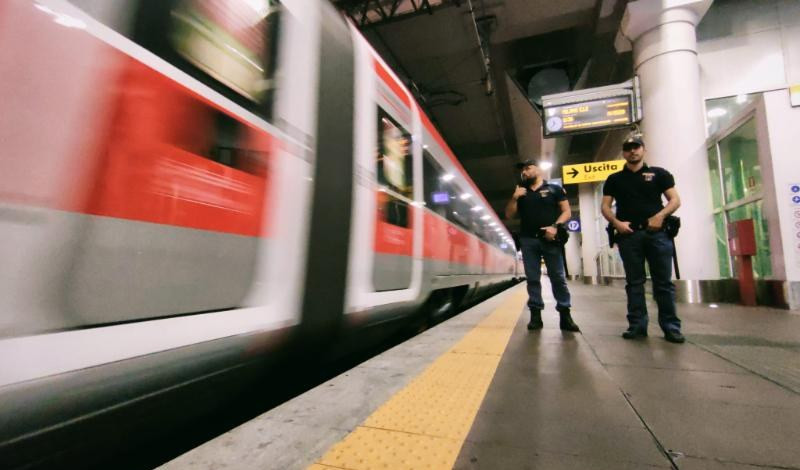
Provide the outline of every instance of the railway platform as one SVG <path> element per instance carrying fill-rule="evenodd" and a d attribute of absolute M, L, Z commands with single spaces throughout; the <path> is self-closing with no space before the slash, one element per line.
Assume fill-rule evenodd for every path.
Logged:
<path fill-rule="evenodd" d="M 678 305 L 688 342 L 682 345 L 665 342 L 653 320 L 647 339 L 628 341 L 619 336 L 626 326 L 624 290 L 613 287 L 588 286 L 571 281 L 575 318 L 583 333 L 561 333 L 551 297 L 546 299 L 545 327 L 542 331 L 528 332 L 525 286 L 520 284 L 383 353 L 160 467 L 165 470 L 204 470 L 228 468 L 347 470 L 380 469 L 619 469 L 669 468 L 727 470 L 800 468 L 800 342 L 795 333 L 800 327 L 800 315 L 783 310 L 707 304 Z"/>

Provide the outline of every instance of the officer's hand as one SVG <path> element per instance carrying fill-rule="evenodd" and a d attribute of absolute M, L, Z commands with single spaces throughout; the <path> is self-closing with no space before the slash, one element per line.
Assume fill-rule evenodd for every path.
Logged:
<path fill-rule="evenodd" d="M 519 186 L 517 186 L 513 195 L 513 199 L 516 200 L 521 197 L 526 195 L 528 190 L 523 187 Z"/>
<path fill-rule="evenodd" d="M 633 231 L 630 226 L 630 222 L 626 221 L 618 221 L 614 223 L 614 225 L 615 229 L 621 234 L 628 234 L 633 233 Z"/>
<path fill-rule="evenodd" d="M 657 214 L 648 219 L 648 223 L 647 230 L 655 232 L 661 230 L 664 220 L 664 216 Z"/>
<path fill-rule="evenodd" d="M 544 235 L 545 239 L 549 241 L 553 241 L 554 240 L 557 233 L 557 229 L 556 228 L 551 226 L 546 226 L 548 227 L 541 227 L 542 230 L 544 230 Z"/>

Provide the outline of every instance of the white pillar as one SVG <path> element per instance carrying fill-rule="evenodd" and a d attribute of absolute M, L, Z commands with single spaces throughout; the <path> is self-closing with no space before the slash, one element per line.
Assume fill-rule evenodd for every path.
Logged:
<path fill-rule="evenodd" d="M 569 273 L 573 276 L 582 274 L 581 266 L 580 235 L 576 233 L 572 233 L 569 239 L 565 246 L 566 263 L 568 268 Z"/>
<path fill-rule="evenodd" d="M 592 277 L 598 275 L 596 262 L 595 258 L 598 252 L 599 246 L 597 239 L 597 234 L 595 228 L 595 221 L 600 209 L 595 205 L 594 192 L 594 184 L 590 183 L 579 184 L 579 203 L 582 245 L 581 246 L 581 254 L 583 262 L 583 270 L 582 274 L 587 277 Z"/>
<path fill-rule="evenodd" d="M 624 51 L 632 42 L 635 72 L 640 77 L 643 108 L 642 132 L 647 150 L 646 161 L 649 165 L 663 167 L 675 175 L 676 187 L 681 197 L 682 205 L 677 214 L 682 219 L 682 228 L 676 243 L 682 278 L 689 280 L 719 279 L 711 201 L 710 179 L 705 144 L 705 124 L 700 86 L 700 73 L 696 49 L 696 26 L 711 5 L 712 0 L 637 0 L 628 3 L 617 40 L 617 50 Z"/>

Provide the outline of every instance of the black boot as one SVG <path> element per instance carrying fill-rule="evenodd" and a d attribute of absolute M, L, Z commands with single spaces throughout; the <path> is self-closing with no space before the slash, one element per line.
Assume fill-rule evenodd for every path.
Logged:
<path fill-rule="evenodd" d="M 531 317 L 530 321 L 527 326 L 527 330 L 537 330 L 542 329 L 543 325 L 541 318 L 541 310 L 530 309 Z"/>
<path fill-rule="evenodd" d="M 578 326 L 573 320 L 571 316 L 569 307 L 564 309 L 559 310 L 560 318 L 560 329 L 564 331 L 576 332 L 580 332 L 580 328 Z"/>

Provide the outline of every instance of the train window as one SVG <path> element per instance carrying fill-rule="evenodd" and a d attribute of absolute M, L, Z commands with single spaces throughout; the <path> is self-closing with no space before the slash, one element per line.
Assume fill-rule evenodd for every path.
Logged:
<path fill-rule="evenodd" d="M 405 227 L 410 227 L 408 204 L 407 200 L 413 198 L 413 163 L 410 134 L 384 111 L 379 106 L 378 111 L 377 133 L 378 139 L 376 160 L 378 182 L 382 189 L 379 209 L 386 221 L 394 225 Z"/>
<path fill-rule="evenodd" d="M 483 220 L 477 219 L 479 220 L 473 220 L 473 231 L 478 237 L 487 242 L 491 243 L 491 237 L 493 232 L 486 225 Z"/>
<path fill-rule="evenodd" d="M 475 233 L 477 228 L 472 225 L 478 223 L 473 217 L 472 205 L 465 199 L 461 197 L 465 193 L 458 184 L 451 184 L 451 201 L 450 210 L 448 214 L 448 219 L 470 232 Z"/>
<path fill-rule="evenodd" d="M 177 3 L 170 12 L 169 41 L 176 52 L 188 62 L 230 88 L 257 103 L 264 103 L 266 94 L 272 87 L 266 72 L 269 67 L 269 51 L 272 46 L 269 31 L 272 24 L 269 17 L 278 11 L 276 3 L 269 0 L 229 0 L 222 2 L 215 0 L 185 0 Z"/>
<path fill-rule="evenodd" d="M 451 203 L 451 192 L 448 184 L 442 179 L 444 172 L 428 151 L 423 150 L 423 170 L 424 190 L 425 204 L 427 208 L 443 217 L 447 217 Z"/>
<path fill-rule="evenodd" d="M 247 109 L 269 119 L 273 95 L 280 7 L 279 0 L 168 0 L 152 1 L 142 0 L 132 3 L 133 24 L 129 27 L 119 20 L 119 15 L 113 15 L 107 11 L 109 2 L 101 10 L 99 0 L 71 0 L 74 4 L 131 39 Z"/>
<path fill-rule="evenodd" d="M 483 232 L 480 221 L 473 210 L 471 196 L 465 196 L 466 192 L 455 182 L 455 175 L 444 171 L 441 167 L 428 152 L 424 151 L 423 169 L 424 189 L 426 207 L 462 228 L 479 236 L 483 237 Z"/>
<path fill-rule="evenodd" d="M 262 176 L 266 173 L 267 155 L 263 149 L 257 150 L 251 141 L 254 133 L 249 127 L 245 126 L 238 120 L 220 111 L 209 109 L 213 114 L 213 127 L 211 147 L 207 152 L 202 152 L 202 155 L 218 163 L 258 176 Z"/>

